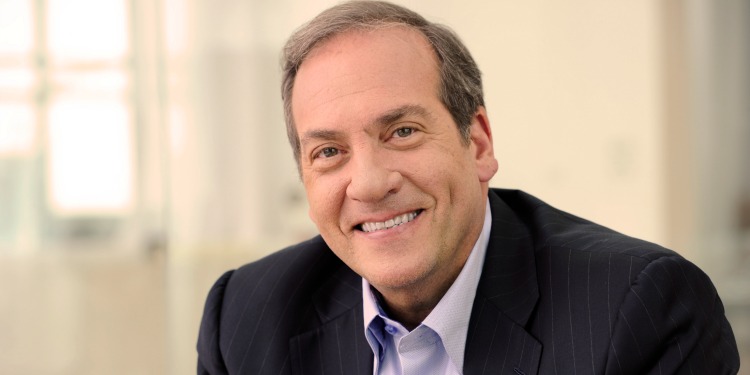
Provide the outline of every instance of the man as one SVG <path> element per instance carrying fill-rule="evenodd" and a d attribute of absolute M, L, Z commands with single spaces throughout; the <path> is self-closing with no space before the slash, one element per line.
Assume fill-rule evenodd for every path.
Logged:
<path fill-rule="evenodd" d="M 232 374 L 727 374 L 738 372 L 738 351 L 720 299 L 707 276 L 674 252 L 617 233 L 555 209 L 520 191 L 489 189 L 488 183 L 497 170 L 489 121 L 483 102 L 480 74 L 470 54 L 453 33 L 402 7 L 380 2 L 350 2 L 325 11 L 294 34 L 285 47 L 283 93 L 288 133 L 308 197 L 311 217 L 322 235 L 222 275 L 209 293 L 199 336 L 199 373 Z"/>

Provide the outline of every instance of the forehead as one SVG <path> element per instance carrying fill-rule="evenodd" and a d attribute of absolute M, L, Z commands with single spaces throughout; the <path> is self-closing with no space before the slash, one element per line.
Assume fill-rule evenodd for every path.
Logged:
<path fill-rule="evenodd" d="M 316 46 L 299 68 L 292 93 L 292 113 L 299 128 L 312 118 L 325 118 L 332 120 L 343 111 L 377 111 L 380 106 L 396 107 L 406 104 L 419 104 L 403 102 L 427 96 L 431 99 L 437 99 L 438 81 L 438 59 L 426 37 L 415 29 L 403 26 L 395 26 L 372 29 L 351 30 L 335 36 Z"/>
<path fill-rule="evenodd" d="M 429 59 L 435 58 L 434 52 L 430 43 L 424 34 L 416 28 L 407 25 L 397 24 L 385 24 L 383 25 L 366 27 L 352 28 L 334 34 L 324 39 L 312 48 L 301 65 L 316 57 L 330 53 L 339 53 L 354 52 L 365 49 L 371 50 L 379 45 L 383 47 L 390 47 L 394 49 L 403 48 L 420 54 Z"/>

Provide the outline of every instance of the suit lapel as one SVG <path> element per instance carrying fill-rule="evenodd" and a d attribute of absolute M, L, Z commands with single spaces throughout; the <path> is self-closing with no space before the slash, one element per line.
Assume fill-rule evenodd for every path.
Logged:
<path fill-rule="evenodd" d="M 373 370 L 373 355 L 364 334 L 361 286 L 361 278 L 343 264 L 330 280 L 312 297 L 322 326 L 290 339 L 290 352 L 293 374 L 303 375 L 326 374 L 371 374 Z"/>
<path fill-rule="evenodd" d="M 468 333 L 464 365 L 464 373 L 468 375 L 491 374 L 537 374 L 542 345 L 524 329 L 536 305 L 539 295 L 533 246 L 533 239 L 527 228 L 509 207 L 508 207 L 492 190 L 489 194 L 493 221 L 485 262 L 473 307 Z"/>

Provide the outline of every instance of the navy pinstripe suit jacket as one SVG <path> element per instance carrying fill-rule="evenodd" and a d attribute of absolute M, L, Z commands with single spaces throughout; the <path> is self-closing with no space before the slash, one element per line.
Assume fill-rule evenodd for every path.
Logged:
<path fill-rule="evenodd" d="M 725 317 L 723 306 L 709 278 L 698 268 L 670 250 L 626 236 L 558 210 L 521 191 L 493 189 L 489 192 L 493 223 L 485 262 L 472 311 L 465 353 L 464 374 L 736 374 L 739 368 L 739 357 L 733 333 Z M 224 274 L 209 291 L 198 339 L 198 374 L 373 374 L 373 356 L 364 335 L 360 277 L 343 264 L 329 249 L 319 236 Z"/>

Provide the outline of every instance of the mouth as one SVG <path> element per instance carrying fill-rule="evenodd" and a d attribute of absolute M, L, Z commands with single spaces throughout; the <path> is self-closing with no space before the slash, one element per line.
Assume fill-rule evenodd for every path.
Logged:
<path fill-rule="evenodd" d="M 412 221 L 420 214 L 423 212 L 423 209 L 418 209 L 418 210 L 400 215 L 394 217 L 385 221 L 379 222 L 365 222 L 355 226 L 355 229 L 363 232 L 368 233 L 390 229 L 394 228 Z"/>

